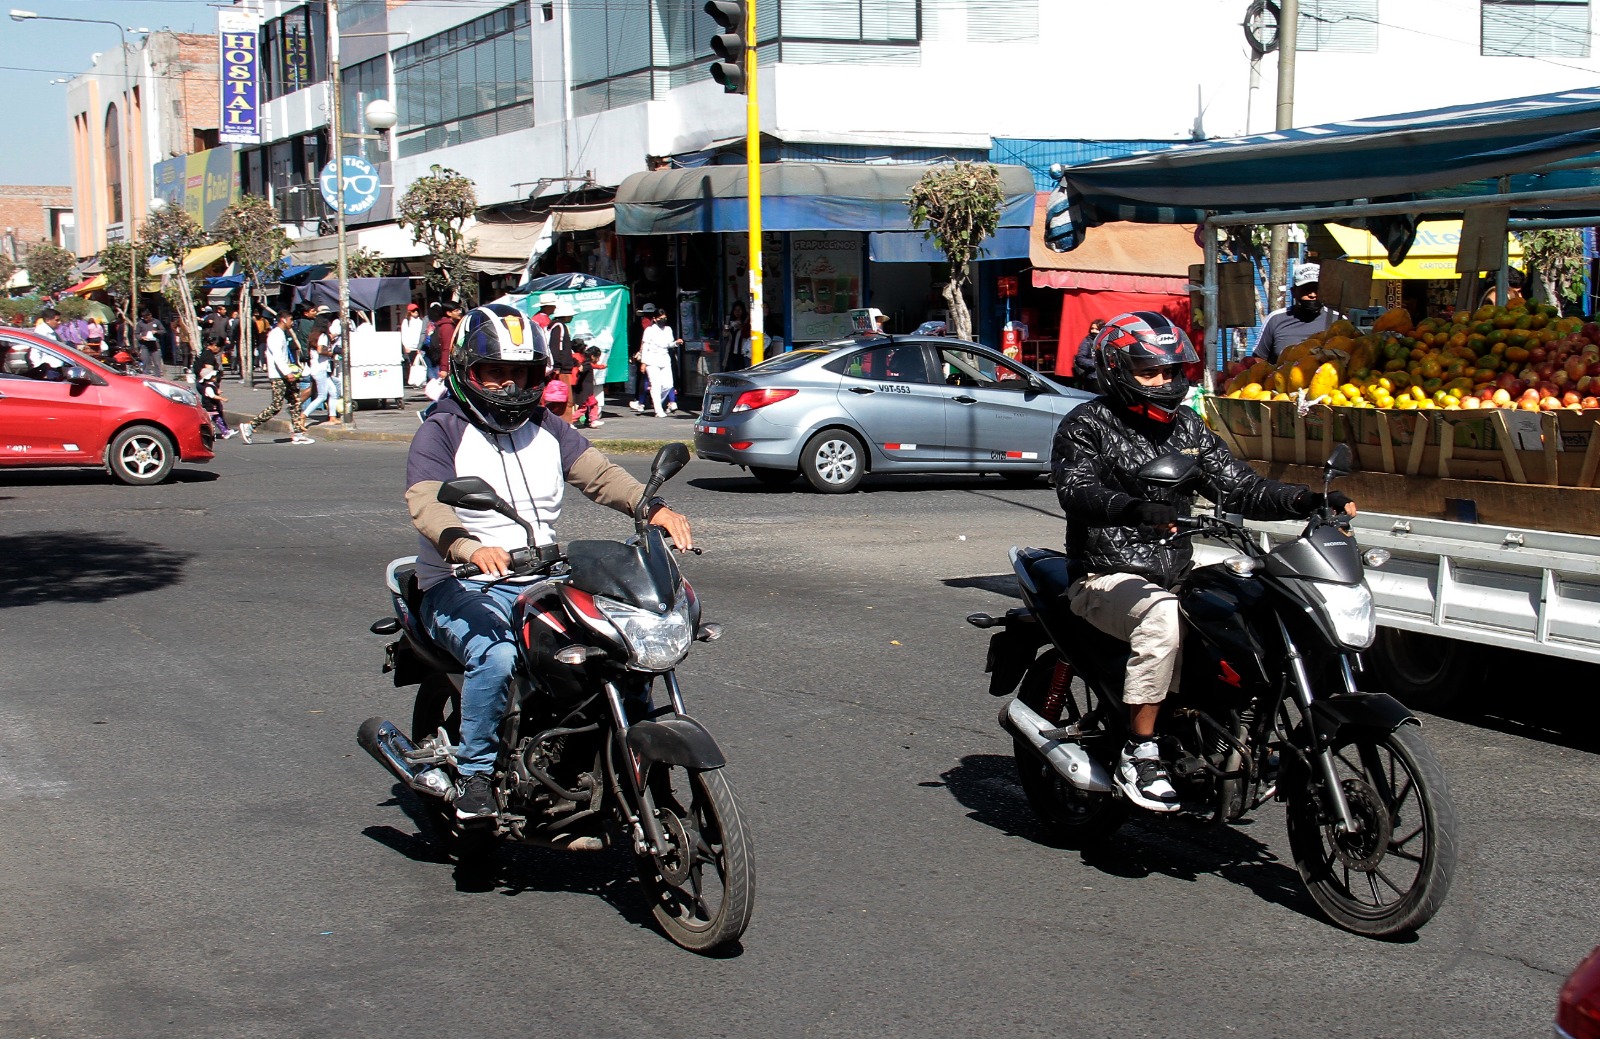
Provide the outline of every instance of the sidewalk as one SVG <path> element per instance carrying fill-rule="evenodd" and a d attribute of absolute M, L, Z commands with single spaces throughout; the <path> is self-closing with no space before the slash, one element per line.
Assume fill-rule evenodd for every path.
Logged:
<path fill-rule="evenodd" d="M 682 410 L 665 418 L 637 414 L 628 407 L 626 396 L 607 400 L 602 427 L 580 430 L 589 440 L 606 453 L 652 453 L 669 442 L 683 442 L 692 447 L 695 411 Z M 341 422 L 328 423 L 318 414 L 311 419 L 307 434 L 318 440 L 409 441 L 419 425 L 418 413 L 429 403 L 419 390 L 409 390 L 403 409 L 379 408 L 369 404 L 355 413 L 354 429 L 345 429 Z M 229 399 L 224 409 L 230 427 L 235 428 L 271 404 L 271 390 L 264 377 L 258 377 L 253 390 L 233 378 L 224 379 L 221 394 Z M 286 410 L 256 430 L 258 439 L 267 434 L 287 436 L 291 432 Z"/>

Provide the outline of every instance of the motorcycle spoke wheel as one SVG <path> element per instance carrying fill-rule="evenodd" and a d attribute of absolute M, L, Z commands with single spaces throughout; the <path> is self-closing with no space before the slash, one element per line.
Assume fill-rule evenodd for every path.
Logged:
<path fill-rule="evenodd" d="M 753 911 L 755 888 L 753 851 L 738 804 L 721 769 L 697 770 L 657 764 L 652 770 L 651 789 L 656 808 L 656 819 L 667 838 L 669 850 L 665 856 L 639 855 L 640 873 L 656 920 L 672 941 L 695 952 L 712 952 L 741 937 Z"/>
<path fill-rule="evenodd" d="M 1289 837 L 1296 864 L 1314 900 L 1334 923 L 1357 934 L 1385 938 L 1408 934 L 1432 919 L 1448 892 L 1457 856 L 1456 817 L 1448 786 L 1438 762 L 1415 726 L 1405 726 L 1381 737 L 1368 733 L 1343 738 L 1333 749 L 1336 776 L 1360 831 L 1351 835 L 1341 832 L 1331 810 L 1325 812 L 1308 790 L 1292 798 L 1288 814 Z"/>
<path fill-rule="evenodd" d="M 1104 840 L 1121 827 L 1128 814 L 1127 802 L 1110 794 L 1097 794 L 1079 791 L 1064 780 L 1038 751 L 1023 739 L 1013 736 L 1014 756 L 1021 784 L 1030 806 L 1053 841 L 1066 847 L 1084 848 Z M 1018 694 L 1019 699 L 1032 710 L 1043 713 L 1058 657 L 1053 651 L 1041 656 L 1030 666 Z M 1065 706 L 1067 718 L 1079 719 L 1088 714 L 1086 697 L 1073 690 Z"/>

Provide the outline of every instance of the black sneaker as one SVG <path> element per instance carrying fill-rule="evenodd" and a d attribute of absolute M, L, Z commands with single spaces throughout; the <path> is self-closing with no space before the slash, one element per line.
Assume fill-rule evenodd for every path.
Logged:
<path fill-rule="evenodd" d="M 497 813 L 492 790 L 492 774 L 488 772 L 476 772 L 464 776 L 458 781 L 453 802 L 456 818 L 461 821 L 471 821 L 493 816 Z"/>
<path fill-rule="evenodd" d="M 1127 798 L 1138 806 L 1154 812 L 1169 812 L 1179 810 L 1181 805 L 1165 764 L 1160 760 L 1158 746 L 1153 740 L 1136 743 L 1130 740 L 1123 748 L 1115 778 L 1117 784 Z"/>

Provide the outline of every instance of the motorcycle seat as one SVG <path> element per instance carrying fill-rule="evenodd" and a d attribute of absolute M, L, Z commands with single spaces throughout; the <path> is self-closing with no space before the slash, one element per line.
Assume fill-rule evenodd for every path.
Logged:
<path fill-rule="evenodd" d="M 1100 630 L 1072 611 L 1067 600 L 1067 589 L 1079 577 L 1065 553 L 1046 549 L 1027 548 L 1018 550 L 1018 557 L 1038 593 L 1037 602 L 1045 609 L 1044 624 L 1059 635 L 1067 654 L 1077 667 L 1098 673 L 1107 688 L 1120 689 L 1127 662 L 1133 653 L 1128 643 Z"/>

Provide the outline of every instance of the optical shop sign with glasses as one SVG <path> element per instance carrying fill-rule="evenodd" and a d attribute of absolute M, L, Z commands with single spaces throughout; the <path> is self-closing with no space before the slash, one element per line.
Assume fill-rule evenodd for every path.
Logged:
<path fill-rule="evenodd" d="M 344 173 L 343 210 L 346 216 L 360 215 L 371 209 L 377 200 L 381 186 L 377 169 L 362 157 L 352 155 L 343 157 Z M 330 207 L 337 208 L 339 204 L 338 174 L 334 162 L 330 161 L 322 169 L 319 179 L 322 197 Z"/>
<path fill-rule="evenodd" d="M 235 10 L 223 10 L 218 13 L 221 71 L 221 122 L 218 134 L 219 143 L 260 144 L 259 96 L 259 40 L 256 16 L 250 12 Z"/>

